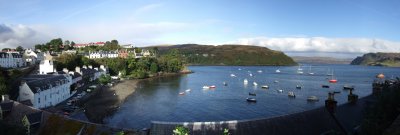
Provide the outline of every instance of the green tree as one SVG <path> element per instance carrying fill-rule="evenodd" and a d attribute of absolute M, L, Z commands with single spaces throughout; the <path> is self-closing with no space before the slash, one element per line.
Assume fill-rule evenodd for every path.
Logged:
<path fill-rule="evenodd" d="M 53 52 L 54 51 L 59 52 L 60 51 L 60 47 L 63 43 L 62 39 L 60 38 L 56 38 L 58 39 L 52 39 L 49 43 L 50 46 Z"/>
<path fill-rule="evenodd" d="M 25 49 L 21 46 L 18 46 L 16 49 L 16 51 L 21 52 Z"/>
<path fill-rule="evenodd" d="M 157 73 L 158 71 L 158 67 L 157 63 L 153 62 L 150 67 L 150 71 L 153 73 Z"/>
<path fill-rule="evenodd" d="M 62 45 L 70 45 L 70 41 L 68 40 L 64 41 L 64 44 Z"/>
<path fill-rule="evenodd" d="M 6 79 L 2 76 L 0 76 L 0 95 L 8 94 L 7 84 Z"/>
<path fill-rule="evenodd" d="M 42 45 L 41 44 L 37 44 L 34 46 L 35 50 L 42 50 Z"/>
<path fill-rule="evenodd" d="M 99 82 L 104 85 L 110 82 L 111 82 L 111 78 L 110 75 L 106 75 L 102 74 L 99 79 Z"/>
<path fill-rule="evenodd" d="M 189 135 L 189 129 L 182 126 L 177 126 L 173 131 L 173 135 Z"/>
<path fill-rule="evenodd" d="M 2 51 L 6 51 L 11 49 L 10 48 L 3 48 Z"/>

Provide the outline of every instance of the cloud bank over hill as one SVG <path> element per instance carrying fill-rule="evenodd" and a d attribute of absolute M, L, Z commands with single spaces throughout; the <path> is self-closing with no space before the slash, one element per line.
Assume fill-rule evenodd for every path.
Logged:
<path fill-rule="evenodd" d="M 276 50 L 280 50 L 286 52 L 329 52 L 352 53 L 357 53 L 380 52 L 400 52 L 400 42 L 397 42 L 380 39 L 358 38 L 338 38 L 316 37 L 300 37 L 278 38 L 255 37 L 253 38 L 242 38 L 228 43 L 233 44 L 238 44 L 253 45 L 264 46 Z"/>
<path fill-rule="evenodd" d="M 66 40 L 71 40 L 78 43 L 83 42 L 105 41 L 106 40 L 116 39 L 120 41 L 120 43 L 130 43 L 133 37 L 136 41 L 145 41 L 149 43 L 157 44 L 168 43 L 173 44 L 170 38 L 165 38 L 166 35 L 173 34 L 179 37 L 185 37 L 185 30 L 195 27 L 199 27 L 205 24 L 209 25 L 214 23 L 206 23 L 192 24 L 172 22 L 146 23 L 122 23 L 111 28 L 106 25 L 99 25 L 83 26 L 75 29 L 67 27 L 53 27 L 36 25 L 30 26 L 19 24 L 18 25 L 0 24 L 0 48 L 16 48 L 17 46 L 32 47 L 36 44 L 47 43 L 50 39 L 60 37 Z M 271 38 L 262 36 L 258 37 L 242 38 L 227 42 L 221 42 L 224 44 L 233 44 L 254 45 L 267 47 L 274 50 L 279 50 L 284 52 L 294 54 L 291 56 L 295 56 L 299 53 L 315 54 L 322 53 L 330 53 L 329 56 L 336 53 L 346 53 L 351 54 L 350 57 L 364 53 L 373 52 L 400 52 L 400 42 L 381 39 L 359 38 L 340 38 L 318 37 L 289 37 Z M 172 39 L 177 44 L 185 42 L 184 38 Z M 214 41 L 205 41 L 209 43 Z"/>
<path fill-rule="evenodd" d="M 19 24 L 19 25 L 0 24 L 0 48 L 16 48 L 17 46 L 30 47 L 34 45 L 34 43 L 38 43 L 43 40 L 43 35 L 41 35 L 33 29 L 27 26 Z"/>

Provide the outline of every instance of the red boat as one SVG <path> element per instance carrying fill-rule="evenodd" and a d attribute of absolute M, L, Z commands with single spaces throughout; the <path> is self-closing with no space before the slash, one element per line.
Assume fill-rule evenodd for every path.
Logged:
<path fill-rule="evenodd" d="M 216 88 L 216 86 L 215 85 L 211 85 L 211 86 L 208 87 L 210 88 Z"/>
<path fill-rule="evenodd" d="M 337 80 L 336 79 L 332 79 L 328 81 L 331 83 L 337 83 Z"/>

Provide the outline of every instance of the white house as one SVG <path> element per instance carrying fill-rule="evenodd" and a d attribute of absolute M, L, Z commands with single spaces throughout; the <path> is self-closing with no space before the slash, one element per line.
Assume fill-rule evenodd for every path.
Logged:
<path fill-rule="evenodd" d="M 52 60 L 43 60 L 40 62 L 39 69 L 39 74 L 45 74 L 55 72 L 55 69 L 54 64 Z"/>
<path fill-rule="evenodd" d="M 1 67 L 10 68 L 14 68 L 21 67 L 25 65 L 25 63 L 23 59 L 22 55 L 21 55 L 17 52 L 0 52 L 0 65 Z"/>
<path fill-rule="evenodd" d="M 24 101 L 28 100 L 32 103 L 34 108 L 44 108 L 56 105 L 61 102 L 67 99 L 71 96 L 70 91 L 70 87 L 72 82 L 72 78 L 70 75 L 66 74 L 55 74 L 51 75 L 31 75 L 27 77 L 23 78 L 23 81 L 21 81 L 21 85 L 19 87 L 19 95 L 18 100 L 20 101 Z"/>
<path fill-rule="evenodd" d="M 38 62 L 37 57 L 38 57 L 37 53 L 36 53 L 31 49 L 26 49 L 23 54 L 23 57 L 27 65 L 36 64 L 37 60 Z"/>
<path fill-rule="evenodd" d="M 105 58 L 117 58 L 118 56 L 118 52 L 116 51 L 104 52 L 106 51 L 100 51 L 96 52 L 88 52 L 90 53 L 85 56 L 88 57 L 90 59 Z"/>

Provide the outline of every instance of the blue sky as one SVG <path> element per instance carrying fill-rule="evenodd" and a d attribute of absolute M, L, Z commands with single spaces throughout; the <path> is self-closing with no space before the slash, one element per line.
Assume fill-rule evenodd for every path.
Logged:
<path fill-rule="evenodd" d="M 0 0 L 0 46 L 13 46 L 18 45 L 29 46 L 59 37 L 77 42 L 104 41 L 114 39 L 126 44 L 130 43 L 140 46 L 159 44 L 199 43 L 206 44 L 225 44 L 229 43 L 258 45 L 288 52 L 329 52 L 360 53 L 382 51 L 400 51 L 400 1 L 396 0 L 381 1 L 377 0 L 340 0 L 332 1 L 310 0 L 251 0 L 247 1 L 241 0 L 215 0 L 211 1 L 201 0 L 175 0 L 165 1 L 113 0 L 99 1 L 101 0 L 73 1 L 29 0 L 25 1 L 13 0 Z M 13 30 L 14 34 L 6 33 L 8 28 Z"/>

